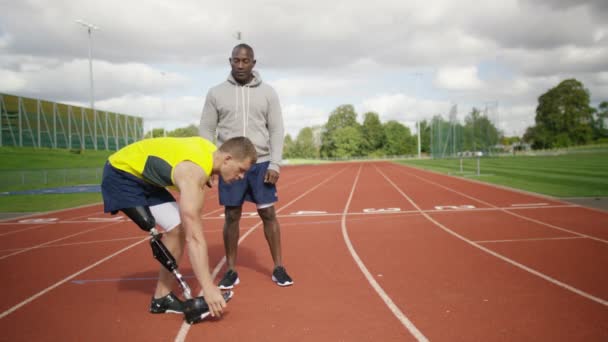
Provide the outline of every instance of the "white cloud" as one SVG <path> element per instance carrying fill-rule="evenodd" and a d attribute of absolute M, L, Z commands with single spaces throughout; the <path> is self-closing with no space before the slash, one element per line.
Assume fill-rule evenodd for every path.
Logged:
<path fill-rule="evenodd" d="M 285 97 L 316 96 L 322 97 L 330 95 L 334 96 L 342 94 L 347 94 L 352 88 L 358 86 L 355 80 L 338 79 L 320 76 L 310 76 L 312 77 L 288 78 L 282 78 L 271 82 L 278 94 Z"/>
<path fill-rule="evenodd" d="M 464 67 L 450 67 L 440 68 L 437 73 L 435 81 L 436 86 L 450 90 L 475 90 L 480 88 L 483 86 L 483 82 L 479 79 L 477 67 L 473 66 L 468 66 Z"/>
<path fill-rule="evenodd" d="M 447 113 L 451 102 L 458 103 L 461 113 L 489 101 L 498 101 L 507 130 L 520 130 L 520 119 L 506 119 L 520 115 L 531 123 L 538 97 L 565 78 L 578 78 L 590 91 L 593 102 L 608 100 L 608 22 L 608 2 L 600 0 L 561 1 L 541 0 L 512 0 L 484 2 L 469 0 L 433 0 L 429 1 L 383 0 L 367 2 L 311 0 L 304 2 L 278 0 L 237 2 L 231 1 L 202 2 L 195 0 L 145 2 L 140 0 L 126 1 L 60 0 L 32 1 L 0 1 L 0 91 L 64 102 L 69 101 L 87 105 L 89 99 L 88 36 L 84 28 L 73 22 L 81 18 L 102 28 L 92 34 L 96 103 L 98 108 L 143 115 L 148 126 L 181 127 L 197 121 L 204 100 L 191 95 L 204 93 L 209 86 L 223 81 L 228 70 L 227 56 L 236 41 L 232 34 L 241 30 L 245 41 L 256 49 L 257 67 L 281 96 L 287 132 L 295 135 L 302 127 L 325 123 L 330 112 L 340 104 L 353 103 L 361 114 L 370 109 L 379 112 L 383 121 L 395 119 L 407 124 L 436 113 Z M 420 86 L 410 73 L 433 70 L 433 77 L 426 76 L 426 88 Z M 162 103 L 173 110 L 170 118 L 163 117 Z"/>
<path fill-rule="evenodd" d="M 326 123 L 329 112 L 323 109 L 316 108 L 295 104 L 285 104 L 282 109 L 285 124 L 285 133 L 290 135 L 295 139 L 302 128 L 322 125 Z"/>

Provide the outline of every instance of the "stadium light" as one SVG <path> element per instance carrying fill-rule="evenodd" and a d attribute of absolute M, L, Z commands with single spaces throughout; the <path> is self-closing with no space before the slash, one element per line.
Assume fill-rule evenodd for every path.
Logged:
<path fill-rule="evenodd" d="M 97 150 L 97 138 L 96 134 L 97 130 L 96 113 L 94 105 L 94 83 L 93 79 L 92 58 L 92 31 L 101 29 L 98 26 L 91 24 L 79 19 L 75 22 L 87 28 L 88 36 L 89 60 L 90 91 L 90 102 L 91 108 L 93 112 L 94 118 L 94 146 Z M 85 150 L 84 149 L 84 117 L 82 123 L 82 130 L 81 149 Z"/>
<path fill-rule="evenodd" d="M 417 149 L 418 159 L 421 159 L 421 140 L 420 123 L 420 119 L 418 119 L 416 123 L 417 127 Z M 413 75 L 415 78 L 414 83 L 415 81 L 414 87 L 415 91 L 417 91 L 419 80 L 422 75 L 423 75 L 422 72 L 414 72 Z M 417 114 L 420 115 L 420 113 Z"/>

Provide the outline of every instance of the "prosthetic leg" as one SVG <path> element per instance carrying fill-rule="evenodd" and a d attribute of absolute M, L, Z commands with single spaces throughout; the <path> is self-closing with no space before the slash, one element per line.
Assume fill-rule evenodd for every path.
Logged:
<path fill-rule="evenodd" d="M 182 274 L 178 270 L 178 266 L 176 260 L 161 240 L 162 236 L 156 228 L 156 222 L 148 206 L 138 206 L 138 207 L 122 209 L 121 211 L 125 213 L 131 220 L 137 224 L 139 228 L 147 232 L 151 235 L 150 243 L 154 258 L 164 267 L 173 274 L 183 291 L 183 295 L 186 300 L 184 303 L 184 314 L 186 320 L 190 325 L 201 321 L 210 314 L 207 304 L 202 296 L 193 298 L 191 292 L 190 288 L 183 278 Z M 231 291 L 224 293 L 224 298 L 227 302 L 232 296 Z"/>

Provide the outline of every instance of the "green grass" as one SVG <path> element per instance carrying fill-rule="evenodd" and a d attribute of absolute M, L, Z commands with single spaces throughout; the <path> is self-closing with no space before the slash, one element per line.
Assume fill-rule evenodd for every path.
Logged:
<path fill-rule="evenodd" d="M 322 164 L 331 163 L 332 161 L 316 159 L 309 159 L 289 158 L 291 159 L 284 160 L 284 165 L 311 165 Z"/>
<path fill-rule="evenodd" d="M 581 197 L 608 196 L 608 151 L 604 145 L 598 148 L 590 147 L 577 148 L 582 152 L 548 156 L 526 156 L 485 158 L 481 158 L 481 175 L 476 176 L 476 159 L 464 159 L 464 175 L 459 173 L 459 159 L 433 160 L 407 160 L 398 162 L 440 172 L 469 177 L 478 180 L 558 197 Z M 67 183 L 63 179 L 63 171 L 51 169 L 73 169 L 102 168 L 111 151 L 96 151 L 88 150 L 83 153 L 61 150 L 6 147 L 0 147 L 0 174 L 6 181 L 2 191 L 21 190 L 70 185 L 99 183 L 99 174 L 67 175 Z M 39 212 L 59 209 L 100 202 L 101 194 L 81 193 L 83 194 L 57 194 L 0 196 L 0 212 Z M 9 175 L 18 172 L 20 176 L 26 170 L 33 176 L 47 170 L 47 185 L 28 181 L 21 185 L 21 179 L 8 179 Z M 290 159 L 288 165 L 331 163 L 331 161 L 321 160 L 308 160 Z"/>
<path fill-rule="evenodd" d="M 464 173 L 460 173 L 460 159 L 429 160 L 414 160 L 398 161 L 404 164 L 444 173 L 463 176 L 482 181 L 558 197 L 583 197 L 608 196 L 608 152 L 603 151 L 548 156 L 524 156 L 485 158 L 480 159 L 480 175 L 477 175 L 477 159 L 464 159 L 463 166 Z"/>
<path fill-rule="evenodd" d="M 0 147 L 0 160 L 3 160 L 0 164 L 0 170 L 21 170 L 44 169 L 88 168 L 102 168 L 105 161 L 113 151 L 104 151 L 86 150 L 82 152 L 73 150 L 40 148 L 40 149 L 21 147 Z"/>
<path fill-rule="evenodd" d="M 51 187 L 62 186 L 99 183 L 101 175 L 99 171 L 103 166 L 108 157 L 114 151 L 103 151 L 87 150 L 83 152 L 62 149 L 5 147 L 0 147 L 0 178 L 0 191 L 12 191 L 47 188 Z M 0 196 L 0 212 L 40 212 L 60 209 L 101 202 L 101 193 L 77 193 L 75 194 L 53 194 Z M 45 178 L 42 173 L 46 172 Z"/>

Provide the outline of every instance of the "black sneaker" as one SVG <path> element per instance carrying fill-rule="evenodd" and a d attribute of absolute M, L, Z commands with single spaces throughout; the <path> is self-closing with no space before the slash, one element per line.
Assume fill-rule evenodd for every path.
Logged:
<path fill-rule="evenodd" d="M 287 273 L 284 267 L 282 266 L 278 266 L 273 270 L 272 280 L 278 284 L 276 285 L 283 286 L 289 286 L 293 284 L 294 283 L 290 276 Z"/>
<path fill-rule="evenodd" d="M 240 282 L 238 275 L 239 274 L 235 271 L 230 269 L 225 274 L 221 280 L 218 285 L 219 288 L 223 290 L 232 289 L 234 286 L 239 284 Z"/>
<path fill-rule="evenodd" d="M 179 314 L 183 313 L 184 309 L 184 303 L 176 296 L 171 292 L 165 296 L 160 298 L 156 298 L 152 297 L 150 308 L 150 313 L 156 314 L 165 313 L 174 313 Z"/>

